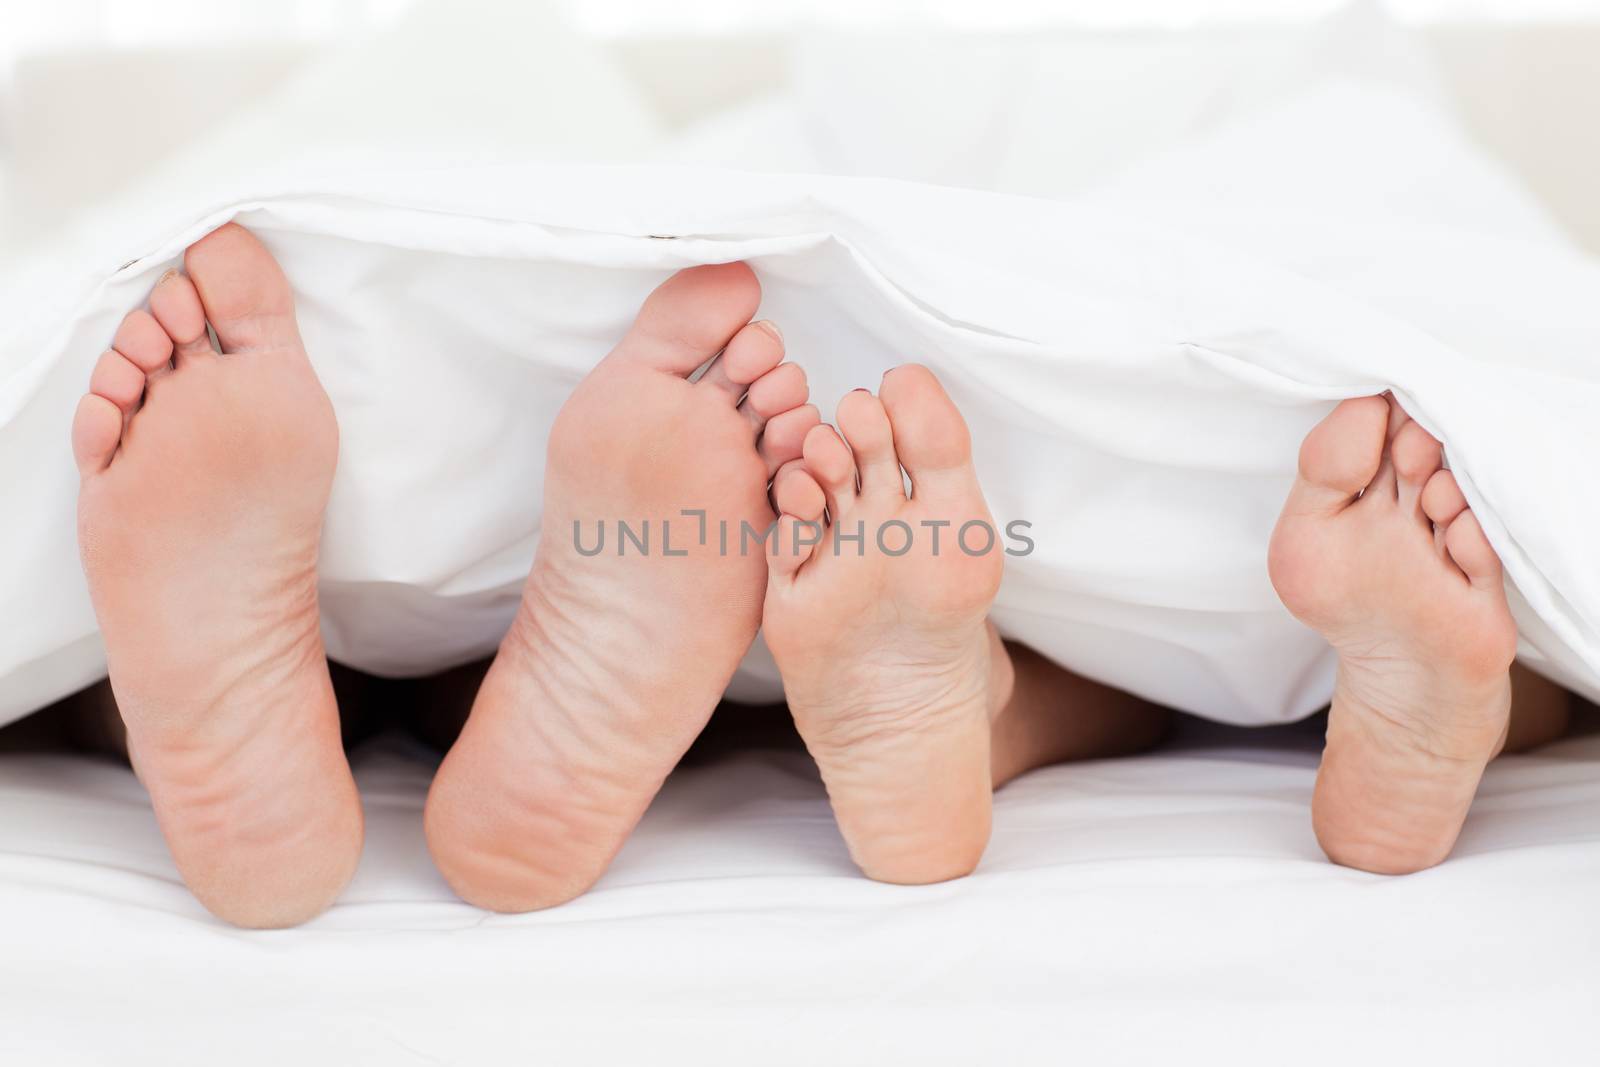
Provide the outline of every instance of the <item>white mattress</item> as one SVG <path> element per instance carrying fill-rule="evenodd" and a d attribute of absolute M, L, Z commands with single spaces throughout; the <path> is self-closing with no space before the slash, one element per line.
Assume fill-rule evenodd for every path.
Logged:
<path fill-rule="evenodd" d="M 1382 878 L 1332 866 L 1317 851 L 1308 816 L 1318 737 L 1305 729 L 1251 733 L 1207 726 L 1157 756 L 1052 768 L 1021 779 L 998 795 L 993 845 L 973 878 L 931 887 L 886 887 L 855 874 L 804 754 L 772 747 L 734 749 L 675 776 L 596 890 L 552 912 L 494 917 L 455 901 L 428 861 L 419 818 L 433 760 L 404 742 L 380 739 L 355 757 L 369 822 L 367 850 L 354 884 L 335 909 L 298 931 L 241 932 L 208 917 L 177 880 L 141 788 L 126 768 L 81 758 L 0 757 L 0 1060 L 13 1064 L 130 1062 L 579 1063 L 1086 1062 L 1402 1062 L 1592 1063 L 1600 988 L 1600 734 L 1493 764 L 1453 860 L 1410 878 Z"/>

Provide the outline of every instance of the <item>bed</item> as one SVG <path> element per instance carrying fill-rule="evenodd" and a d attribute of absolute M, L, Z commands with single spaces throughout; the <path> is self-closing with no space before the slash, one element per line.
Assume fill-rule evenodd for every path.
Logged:
<path fill-rule="evenodd" d="M 1170 743 L 1149 756 L 1044 769 L 1014 782 L 997 796 L 994 839 L 977 874 L 958 882 L 918 888 L 874 885 L 853 870 L 814 771 L 780 718 L 730 705 L 658 799 L 612 869 L 590 895 L 544 914 L 495 916 L 456 901 L 430 864 L 420 828 L 423 799 L 437 755 L 400 734 L 381 734 L 352 754 L 369 826 L 357 879 L 336 908 L 299 930 L 241 932 L 209 918 L 178 881 L 140 786 L 126 766 L 81 755 L 0 754 L 0 1059 L 7 1063 L 403 1063 L 1228 1062 L 1594 1062 L 1600 1001 L 1600 735 L 1591 711 L 1576 737 L 1492 765 L 1452 861 L 1409 878 L 1379 878 L 1326 863 L 1308 818 L 1321 721 L 1252 730 L 1186 719 Z M 495 43 L 450 38 L 425 20 L 379 46 L 325 67 L 281 50 L 221 65 L 219 94 L 252 92 L 290 68 L 310 65 L 299 99 L 404 100 L 414 136 L 495 137 L 499 150 L 605 159 L 621 150 L 570 117 L 517 128 L 461 128 L 470 94 L 535 94 L 563 77 L 588 78 L 589 104 L 653 159 L 746 151 L 753 134 L 806 113 L 761 108 L 791 64 L 825 109 L 829 91 L 870 94 L 872 39 L 789 54 L 771 40 L 613 44 L 604 60 L 624 81 L 597 83 L 584 50 L 544 33 L 545 65 L 510 73 L 483 59 Z M 1600 93 L 1585 65 L 1600 29 L 1551 27 L 1536 33 L 1454 28 L 1433 33 L 1430 53 L 1481 140 L 1501 154 L 1577 242 L 1600 248 L 1592 188 L 1600 157 L 1592 131 L 1555 104 Z M 1286 71 L 1238 62 L 1263 50 L 1232 44 L 1186 66 L 1161 42 L 1168 80 L 1130 127 L 1173 140 L 1190 124 L 1284 91 Z M 992 159 L 890 146 L 867 135 L 833 144 L 832 168 L 866 174 L 887 161 L 916 181 L 989 185 L 1023 193 L 1052 162 L 1021 153 L 991 172 Z M 1086 113 L 1068 187 L 1125 164 L 1136 149 Z M 1071 56 L 1104 75 L 1150 61 L 1145 45 L 1120 40 L 1071 44 Z M 407 88 L 394 80 L 424 51 L 461 78 Z M 929 39 L 905 61 L 938 69 L 951 42 Z M 81 81 L 85 62 L 69 57 L 27 75 Z M 807 162 L 780 145 L 754 164 L 781 171 Z M 1167 100 L 1199 99 L 1198 111 L 1158 121 Z M 38 155 L 23 188 L 55 190 Z M 1297 55 L 1337 56 L 1344 45 L 1319 37 Z M 347 133 L 331 120 L 298 135 L 332 141 Z M 181 154 L 146 175 L 167 181 Z"/>
<path fill-rule="evenodd" d="M 492 916 L 455 900 L 428 861 L 419 816 L 436 756 L 398 735 L 370 741 L 353 758 L 368 817 L 367 849 L 353 885 L 333 910 L 299 930 L 242 933 L 205 915 L 176 877 L 140 787 L 127 768 L 79 756 L 0 757 L 0 1042 L 10 1063 L 408 1063 L 1227 1062 L 1232 1063 L 1591 1062 L 1600 952 L 1594 889 L 1600 878 L 1600 732 L 1494 764 L 1451 862 L 1408 878 L 1385 878 L 1328 865 L 1317 848 L 1307 815 L 1319 743 L 1316 724 L 1254 732 L 1191 722 L 1161 751 L 1144 757 L 1043 769 L 998 794 L 994 838 L 978 874 L 943 886 L 893 887 L 862 880 L 850 863 L 813 769 L 780 729 L 740 729 L 677 772 L 601 884 L 579 901 L 538 915 Z"/>

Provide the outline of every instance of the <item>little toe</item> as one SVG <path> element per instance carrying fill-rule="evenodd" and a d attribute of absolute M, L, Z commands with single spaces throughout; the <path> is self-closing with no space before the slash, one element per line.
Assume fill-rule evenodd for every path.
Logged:
<path fill-rule="evenodd" d="M 275 258 L 253 234 L 235 223 L 228 223 L 194 244 L 185 252 L 185 267 L 224 353 L 258 350 L 300 349 L 300 342 L 291 288 Z"/>
<path fill-rule="evenodd" d="M 1396 477 L 1398 498 L 1402 508 L 1420 516 L 1422 490 L 1431 477 L 1441 468 L 1443 457 L 1441 443 L 1418 423 L 1408 420 L 1399 429 L 1390 445 L 1390 454 Z"/>
<path fill-rule="evenodd" d="M 145 371 L 119 352 L 111 350 L 102 355 L 91 374 L 90 392 L 111 401 L 124 416 L 130 415 L 135 409 L 144 391 L 146 376 Z"/>
<path fill-rule="evenodd" d="M 822 542 L 824 533 L 823 518 L 826 499 L 823 490 L 807 471 L 803 461 L 795 460 L 784 465 L 773 479 L 773 502 L 779 518 L 769 566 L 769 580 L 785 579 L 796 573 L 810 558 L 816 545 Z"/>
<path fill-rule="evenodd" d="M 1502 566 L 1473 512 L 1466 510 L 1459 514 L 1448 526 L 1445 533 L 1445 543 L 1450 556 L 1474 587 L 1484 589 L 1499 589 L 1502 583 Z"/>
<path fill-rule="evenodd" d="M 686 376 L 728 347 L 731 340 L 750 322 L 760 302 L 761 288 L 753 272 L 742 262 L 695 267 L 679 271 L 652 292 L 643 305 L 628 334 L 610 358 L 644 361 L 657 369 Z"/>
<path fill-rule="evenodd" d="M 900 463 L 896 455 L 894 435 L 887 413 L 878 397 L 863 389 L 857 389 L 842 398 L 837 408 L 836 421 L 855 458 L 862 494 L 889 493 L 904 495 L 904 484 Z"/>
<path fill-rule="evenodd" d="M 772 417 L 804 404 L 808 396 L 808 385 L 805 371 L 796 363 L 784 363 L 765 373 L 750 384 L 747 395 L 740 409 L 759 433 Z"/>
<path fill-rule="evenodd" d="M 1349 505 L 1376 479 L 1383 456 L 1390 408 L 1384 397 L 1371 396 L 1344 400 L 1308 434 L 1299 451 L 1298 476 L 1285 506 L 1285 514 L 1335 514 Z"/>
<path fill-rule="evenodd" d="M 173 344 L 167 333 L 149 311 L 137 310 L 123 318 L 112 342 L 112 349 L 123 356 L 145 374 L 152 373 L 168 365 L 173 355 Z"/>
<path fill-rule="evenodd" d="M 802 456 L 804 442 L 808 433 L 821 422 L 819 410 L 812 404 L 803 404 L 773 416 L 767 421 L 758 444 L 758 452 L 765 463 L 768 477 L 772 478 L 783 465 Z"/>
<path fill-rule="evenodd" d="M 880 396 L 892 428 L 895 453 L 911 479 L 913 496 L 944 483 L 963 490 L 977 486 L 976 475 L 973 470 L 970 432 L 958 409 L 932 371 L 920 364 L 905 364 L 888 372 L 880 389 Z"/>
<path fill-rule="evenodd" d="M 768 558 L 769 588 L 773 583 L 792 579 L 814 554 L 816 545 L 821 543 L 825 535 L 825 528 L 821 520 L 803 520 L 793 515 L 783 515 L 778 519 L 773 534 L 775 541 Z"/>
<path fill-rule="evenodd" d="M 802 454 L 807 469 L 824 492 L 828 508 L 835 521 L 852 508 L 857 495 L 855 467 L 850 450 L 838 433 L 830 426 L 820 423 L 808 433 L 803 443 Z"/>
<path fill-rule="evenodd" d="M 110 463 L 120 439 L 123 422 L 123 414 L 112 400 L 90 392 L 80 400 L 73 422 L 71 436 L 74 454 L 80 474 L 86 477 L 104 470 Z"/>
<path fill-rule="evenodd" d="M 781 363 L 784 353 L 781 335 L 772 323 L 760 319 L 740 329 L 699 380 L 700 385 L 720 391 L 736 404 L 746 395 L 752 383 Z"/>
<path fill-rule="evenodd" d="M 209 356 L 214 354 L 200 297 L 191 280 L 174 269 L 168 272 L 158 281 L 150 297 L 151 313 L 169 339 L 174 360 L 178 364 L 189 358 Z"/>
<path fill-rule="evenodd" d="M 794 460 L 785 464 L 773 478 L 773 502 L 777 511 L 782 514 L 792 515 L 802 520 L 815 521 L 823 516 L 826 503 L 826 497 L 821 487 L 807 469 L 803 460 Z"/>

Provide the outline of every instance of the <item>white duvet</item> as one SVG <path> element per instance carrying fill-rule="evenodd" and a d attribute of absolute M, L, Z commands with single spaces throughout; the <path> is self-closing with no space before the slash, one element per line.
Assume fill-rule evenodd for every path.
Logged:
<path fill-rule="evenodd" d="M 94 679 L 104 666 L 72 539 L 75 486 L 65 438 L 75 401 L 117 322 L 192 240 L 231 217 L 254 229 L 281 260 L 295 287 L 305 340 L 340 417 L 342 449 L 321 564 L 326 634 L 332 657 L 383 675 L 425 674 L 491 651 L 509 619 L 535 546 L 545 434 L 565 395 L 622 332 L 646 292 L 676 267 L 747 259 L 764 283 L 762 314 L 779 322 L 823 406 L 906 358 L 934 366 L 971 422 L 982 480 L 998 520 L 1030 522 L 1035 551 L 1011 560 L 994 616 L 1002 630 L 1080 673 L 1192 712 L 1245 723 L 1298 718 L 1328 699 L 1330 661 L 1320 641 L 1281 610 L 1264 573 L 1266 539 L 1292 474 L 1298 442 L 1335 399 L 1390 390 L 1446 444 L 1449 460 L 1508 569 L 1528 657 L 1564 681 L 1600 695 L 1600 576 L 1588 532 L 1600 527 L 1600 484 L 1589 476 L 1600 442 L 1600 269 L 1562 247 L 1397 216 L 1352 232 L 1342 218 L 1293 220 L 1305 257 L 1328 256 L 1356 281 L 1334 284 L 1160 222 L 1137 201 L 1065 203 L 876 180 L 661 168 L 527 165 L 363 174 L 296 185 L 269 182 L 246 199 L 139 225 L 151 236 L 97 253 L 105 269 L 36 277 L 28 304 L 7 308 L 0 455 L 7 519 L 0 531 L 0 716 L 15 717 Z M 1307 102 L 1380 122 L 1394 101 L 1355 90 Z M 777 682 L 758 650 L 735 685 L 734 696 L 776 697 Z M 1416 316 L 1360 291 L 1395 275 L 1393 290 L 1430 293 Z"/>
<path fill-rule="evenodd" d="M 305 339 L 340 417 L 342 449 L 322 558 L 324 625 L 331 656 L 381 675 L 423 674 L 490 652 L 503 632 L 536 545 L 545 434 L 565 395 L 620 335 L 644 295 L 674 268 L 748 259 L 822 409 L 903 359 L 934 366 L 971 422 L 984 489 L 1000 522 L 1030 522 L 1034 552 L 1012 560 L 993 615 L 1003 631 L 1083 674 L 1192 712 L 1245 724 L 1296 719 L 1328 699 L 1332 664 L 1324 644 L 1283 612 L 1265 576 L 1265 545 L 1304 434 L 1339 398 L 1391 390 L 1435 434 L 1502 559 L 1529 663 L 1592 696 L 1600 695 L 1600 577 L 1590 532 L 1600 527 L 1600 267 L 1565 243 L 1530 200 L 1462 136 L 1406 69 L 1371 75 L 1385 39 L 1337 24 L 1298 50 L 1271 42 L 1273 63 L 1320 71 L 1290 86 L 1281 71 L 1221 95 L 1200 63 L 1160 51 L 1078 77 L 1168 79 L 1151 101 L 1236 97 L 1223 122 L 1192 108 L 1182 135 L 1104 137 L 1066 106 L 1082 85 L 1058 83 L 1073 63 L 1035 60 L 1026 93 L 1013 72 L 982 106 L 956 107 L 990 81 L 952 75 L 949 134 L 900 129 L 874 110 L 882 49 L 801 63 L 800 91 L 699 129 L 666 152 L 708 166 L 535 163 L 532 149 L 490 154 L 457 127 L 386 91 L 377 115 L 404 104 L 440 127 L 427 149 L 336 147 L 328 77 L 226 133 L 131 200 L 87 221 L 51 255 L 15 273 L 0 298 L 0 723 L 19 716 L 99 677 L 105 663 L 76 559 L 67 425 L 90 368 L 124 315 L 191 241 L 231 217 L 254 229 L 281 259 L 295 288 Z M 658 136 L 575 44 L 543 33 L 548 64 L 524 64 L 609 107 L 604 124 L 553 117 L 540 129 L 555 155 L 621 156 L 571 144 L 616 135 L 641 150 Z M 759 643 L 731 687 L 734 698 L 775 699 L 782 691 Z M 415 60 L 394 46 L 345 73 L 361 85 Z M 305 142 L 268 158 L 252 147 L 287 127 Z M 1063 141 L 1045 140 L 1040 101 L 1060 101 Z M 856 115 L 830 94 L 855 83 L 865 104 Z M 429 48 L 449 50 L 448 19 L 422 36 Z M 468 53 L 494 71 L 492 45 L 474 36 Z M 958 53 L 927 46 L 923 60 L 952 69 Z M 815 175 L 729 169 L 728 164 L 833 171 Z M 929 181 L 987 182 L 991 190 L 955 190 Z M 848 176 L 874 168 L 917 181 Z M 1063 163 L 1080 143 L 1094 166 Z M 1125 115 L 1155 129 L 1162 110 Z M 1244 70 L 1237 47 L 1219 62 Z"/>

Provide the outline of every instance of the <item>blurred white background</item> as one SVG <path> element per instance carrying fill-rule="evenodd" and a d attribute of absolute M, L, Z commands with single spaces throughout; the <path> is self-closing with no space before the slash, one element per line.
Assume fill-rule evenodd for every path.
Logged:
<path fill-rule="evenodd" d="M 563 0 L 562 5 L 581 27 L 602 34 L 711 33 L 786 28 L 804 23 L 879 25 L 913 21 L 979 28 L 1036 26 L 1046 24 L 1179 26 L 1211 20 L 1288 19 L 1323 13 L 1338 7 L 1341 0 L 760 0 L 673 0 Z M 1 5 L 0 66 L 39 49 L 146 46 L 195 42 L 336 40 L 393 19 L 415 0 L 53 0 L 7 0 Z M 1579 17 L 1596 12 L 1596 0 L 1383 0 L 1383 9 L 1402 20 L 1479 19 L 1522 21 Z"/>
<path fill-rule="evenodd" d="M 434 16 L 455 8 L 430 0 L 0 0 L 0 264 L 17 258 L 84 207 L 103 201 L 252 103 L 263 99 L 316 59 L 431 9 Z M 1343 6 L 1343 0 L 760 0 L 553 0 L 552 6 L 645 86 L 664 129 L 675 130 L 749 93 L 772 89 L 771 63 L 794 34 L 940 28 L 961 31 L 1184 31 L 1220 26 L 1280 24 L 1319 17 Z M 1394 19 L 1423 30 L 1463 73 L 1453 81 L 1478 136 L 1497 152 L 1532 160 L 1529 181 L 1550 199 L 1578 204 L 1580 190 L 1592 189 L 1595 167 L 1561 167 L 1577 109 L 1594 115 L 1592 96 L 1575 95 L 1579 76 L 1599 70 L 1600 0 L 1382 0 L 1373 4 Z M 530 4 L 477 0 L 460 6 L 523 18 Z M 1600 160 L 1600 146 L 1577 144 L 1574 157 Z M 424 65 L 415 72 L 419 85 L 441 75 Z M 755 40 L 758 50 L 718 44 Z M 1570 38 L 1568 26 L 1593 32 Z"/>

